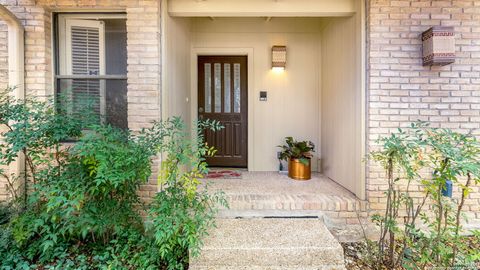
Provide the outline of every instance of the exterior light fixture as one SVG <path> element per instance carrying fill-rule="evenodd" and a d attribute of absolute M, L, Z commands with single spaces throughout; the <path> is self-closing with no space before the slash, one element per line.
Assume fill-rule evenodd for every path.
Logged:
<path fill-rule="evenodd" d="M 450 64 L 455 62 L 455 46 L 454 27 L 435 26 L 422 33 L 423 51 L 423 66 L 442 66 Z"/>
<path fill-rule="evenodd" d="M 272 49 L 272 69 L 275 70 L 284 70 L 286 66 L 286 46 L 273 46 Z"/>

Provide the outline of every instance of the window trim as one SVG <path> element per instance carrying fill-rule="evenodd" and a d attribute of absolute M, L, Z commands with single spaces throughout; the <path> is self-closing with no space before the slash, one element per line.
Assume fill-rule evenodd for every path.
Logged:
<path fill-rule="evenodd" d="M 118 19 L 127 20 L 127 13 L 119 11 L 105 12 L 94 12 L 55 12 L 52 24 L 52 36 L 53 52 L 52 56 L 53 74 L 53 90 L 54 99 L 56 99 L 59 92 L 60 83 L 58 82 L 62 79 L 87 79 L 98 80 L 102 83 L 105 84 L 107 80 L 122 80 L 127 81 L 127 72 L 124 74 L 118 74 L 106 75 L 106 63 L 104 62 L 103 67 L 101 67 L 99 75 L 73 75 L 68 69 L 69 66 L 67 62 L 68 60 L 67 46 L 68 40 L 66 29 L 67 29 L 67 20 L 91 20 Z M 106 61 L 105 41 L 103 41 L 103 62 Z M 106 110 L 106 104 L 101 105 Z M 104 111 L 102 114 L 106 115 Z"/>
<path fill-rule="evenodd" d="M 56 75 L 56 79 L 90 79 L 109 80 L 126 80 L 128 76 L 124 75 Z"/>
<path fill-rule="evenodd" d="M 62 54 L 62 52 L 66 52 L 66 20 L 90 20 L 113 19 L 127 19 L 126 14 L 120 14 L 116 13 L 112 14 L 104 13 L 57 13 L 56 27 L 54 29 L 55 33 L 53 42 L 56 46 L 56 54 L 54 57 L 55 69 L 55 78 L 56 80 L 58 75 L 67 75 L 68 73 L 66 69 L 68 65 L 67 64 L 67 56 Z"/>
<path fill-rule="evenodd" d="M 67 74 L 64 69 L 66 68 L 66 63 L 61 64 L 62 58 L 66 58 L 66 56 L 61 56 L 61 52 L 65 52 L 66 51 L 64 47 L 65 43 L 61 44 L 61 39 L 66 40 L 65 34 L 66 20 L 69 19 L 90 19 L 94 20 L 109 19 L 127 19 L 127 14 L 122 12 L 123 13 L 114 12 L 110 13 L 106 12 L 97 13 L 99 12 L 83 12 L 79 13 L 75 12 L 55 12 L 54 15 L 54 20 L 52 26 L 53 35 L 52 36 L 52 40 L 54 51 L 54 55 L 52 55 L 53 69 L 54 70 L 53 77 L 54 85 L 56 91 L 56 87 L 58 76 L 63 76 Z"/>

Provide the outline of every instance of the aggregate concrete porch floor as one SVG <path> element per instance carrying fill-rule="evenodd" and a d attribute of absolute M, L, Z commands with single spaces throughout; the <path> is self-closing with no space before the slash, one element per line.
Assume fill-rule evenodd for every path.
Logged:
<path fill-rule="evenodd" d="M 335 212 L 340 212 L 340 217 L 349 218 L 354 218 L 352 212 L 359 211 L 365 211 L 366 203 L 357 199 L 352 193 L 330 179 L 320 174 L 316 173 L 312 173 L 312 179 L 307 181 L 298 181 L 290 179 L 287 175 L 276 172 L 253 172 L 241 171 L 242 175 L 241 179 L 203 179 L 203 184 L 208 183 L 210 191 L 220 190 L 224 192 L 230 207 L 229 212 L 252 210 L 286 211 L 299 210 Z"/>
<path fill-rule="evenodd" d="M 286 174 L 275 172 L 254 172 L 240 171 L 242 175 L 240 179 L 205 179 L 210 182 L 211 188 L 220 189 L 229 194 L 278 194 L 282 193 L 287 194 L 312 194 L 334 196 L 339 196 L 347 198 L 356 198 L 353 194 L 341 186 L 330 179 L 318 173 L 312 173 L 312 179 L 305 181 L 300 181 L 289 178 Z"/>

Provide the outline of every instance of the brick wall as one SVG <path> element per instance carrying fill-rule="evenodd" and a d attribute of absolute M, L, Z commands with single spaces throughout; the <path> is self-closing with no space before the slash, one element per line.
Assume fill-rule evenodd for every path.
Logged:
<path fill-rule="evenodd" d="M 25 88 L 28 95 L 33 95 L 41 97 L 52 94 L 51 71 L 51 16 L 48 10 L 36 5 L 34 0 L 0 0 L 0 4 L 5 6 L 21 20 L 25 28 Z"/>
<path fill-rule="evenodd" d="M 22 0 L 0 0 L 0 4 L 4 5 L 20 19 L 25 27 L 25 88 L 28 96 L 46 97 L 53 94 L 52 73 L 52 11 L 59 12 L 77 10 L 96 12 L 100 9 L 126 12 L 127 16 L 128 98 L 128 121 L 130 129 L 137 130 L 149 126 L 151 121 L 160 119 L 160 65 L 161 61 L 160 54 L 160 10 L 159 1 L 154 0 Z M 141 188 L 141 197 L 150 198 L 156 191 L 156 177 L 153 176 L 150 182 Z M 2 73 L 3 62 L 6 61 L 2 45 L 5 39 L 1 39 L 0 44 L 0 84 L 8 79 Z M 0 38 L 7 34 L 0 23 Z M 0 200 L 5 189 L 0 179 Z"/>
<path fill-rule="evenodd" d="M 370 150 L 375 149 L 375 141 L 379 136 L 388 134 L 398 127 L 405 127 L 411 122 L 419 119 L 429 121 L 436 127 L 450 128 L 462 132 L 471 132 L 480 136 L 480 1 L 470 0 L 451 0 L 447 1 L 435 0 L 370 0 L 368 7 L 368 46 L 369 52 L 368 119 L 368 144 Z M 421 33 L 433 25 L 455 26 L 457 58 L 456 63 L 443 67 L 422 67 L 422 56 Z M 383 209 L 385 202 L 383 191 L 386 187 L 384 172 L 370 163 L 367 190 L 371 209 Z M 469 210 L 468 217 L 480 219 L 480 190 L 476 186 L 464 208 Z"/>
<path fill-rule="evenodd" d="M 0 89 L 5 89 L 8 85 L 8 43 L 7 36 L 8 38 L 7 26 L 6 24 L 0 21 Z"/>
<path fill-rule="evenodd" d="M 369 65 L 368 108 L 368 149 L 373 150 L 377 138 L 419 119 L 429 121 L 435 126 L 451 128 L 480 135 L 480 2 L 472 0 L 368 0 L 368 61 Z M 157 0 L 0 0 L 0 4 L 6 5 L 25 25 L 26 44 L 25 48 L 26 88 L 29 95 L 44 96 L 52 93 L 51 11 L 78 9 L 88 10 L 113 8 L 127 12 L 128 48 L 128 118 L 130 128 L 137 130 L 160 118 L 160 42 L 159 5 Z M 422 67 L 420 33 L 434 25 L 455 26 L 457 47 L 457 63 L 444 67 Z M 370 205 L 373 210 L 382 209 L 385 203 L 383 191 L 386 187 L 383 172 L 373 164 L 369 164 L 367 189 Z M 469 215 L 480 219 L 480 192 L 478 186 L 465 206 L 470 210 Z M 6 38 L 0 38 L 0 86 L 7 81 L 5 73 L 6 58 L 4 42 Z M 150 197 L 156 190 L 154 177 L 150 183 L 141 188 L 142 197 Z M 6 36 L 4 25 L 0 24 L 0 37 Z M 2 185 L 0 181 L 0 201 L 2 197 Z"/>

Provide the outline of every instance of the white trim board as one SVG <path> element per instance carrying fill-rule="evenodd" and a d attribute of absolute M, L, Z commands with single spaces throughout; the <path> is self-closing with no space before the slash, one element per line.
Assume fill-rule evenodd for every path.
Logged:
<path fill-rule="evenodd" d="M 25 76 L 24 55 L 25 57 L 24 46 L 25 41 L 24 34 L 24 28 L 18 18 L 10 11 L 2 5 L 0 5 L 0 17 L 7 25 L 8 37 L 7 35 L 8 43 L 8 86 L 14 88 L 12 92 L 12 97 L 17 100 L 23 100 L 25 97 Z M 17 183 L 17 185 L 23 185 L 26 189 L 25 179 L 23 179 L 22 174 L 25 170 L 25 158 L 23 154 L 19 152 L 17 159 L 8 166 L 9 173 L 12 173 L 21 178 L 21 183 Z"/>
<path fill-rule="evenodd" d="M 355 3 L 359 0 L 274 0 L 218 0 L 198 1 L 186 0 L 169 0 L 168 11 L 171 16 L 188 17 L 286 17 L 326 17 L 349 16 L 355 13 Z"/>

